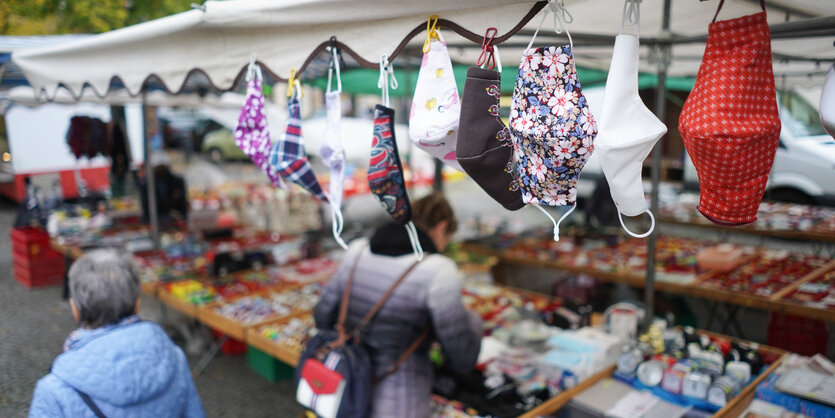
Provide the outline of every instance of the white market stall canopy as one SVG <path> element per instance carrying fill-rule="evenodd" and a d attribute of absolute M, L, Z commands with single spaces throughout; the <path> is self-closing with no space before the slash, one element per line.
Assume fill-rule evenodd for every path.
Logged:
<path fill-rule="evenodd" d="M 105 95 L 114 79 L 121 81 L 133 96 L 150 77 L 158 79 L 170 92 L 179 92 L 190 74 L 203 72 L 214 87 L 224 90 L 233 88 L 253 53 L 273 76 L 286 80 L 292 68 L 301 68 L 335 36 L 344 50 L 365 66 L 379 61 L 380 55 L 400 52 L 402 42 L 410 35 L 417 35 L 405 52 L 419 58 L 427 17 L 436 13 L 442 20 L 441 25 L 455 60 L 473 64 L 479 52 L 481 34 L 490 26 L 497 27 L 504 66 L 514 69 L 521 51 L 541 19 L 542 12 L 531 20 L 532 15 L 546 4 L 522 0 L 433 0 L 417 1 L 359 0 L 351 1 L 329 0 L 235 0 L 231 1 L 207 1 L 201 8 L 107 33 L 58 45 L 15 51 L 11 58 L 40 95 L 52 98 L 61 85 L 77 97 L 87 85 L 98 95 Z M 793 76 L 799 81 L 824 73 L 835 54 L 835 0 L 768 0 L 768 19 L 772 29 L 776 76 Z M 696 74 L 703 50 L 707 27 L 717 7 L 717 1 L 675 0 L 671 8 L 671 34 L 661 33 L 663 0 L 644 0 L 641 5 L 642 71 L 655 73 L 657 60 L 652 45 L 668 40 L 675 42 L 669 76 L 692 76 Z M 608 69 L 611 46 L 620 26 L 623 2 L 619 0 L 567 0 L 565 6 L 574 19 L 568 26 L 574 39 L 577 65 Z M 760 8 L 758 0 L 728 0 L 718 17 L 725 19 L 758 12 Z M 550 17 L 540 32 L 537 45 L 566 43 L 565 35 L 555 35 Z M 470 32 L 468 41 L 452 32 L 450 21 Z M 506 39 L 523 22 L 528 22 L 519 34 Z"/>

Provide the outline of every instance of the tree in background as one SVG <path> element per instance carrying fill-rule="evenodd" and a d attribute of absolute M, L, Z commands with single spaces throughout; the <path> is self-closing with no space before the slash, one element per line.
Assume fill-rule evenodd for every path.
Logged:
<path fill-rule="evenodd" d="M 1 0 L 0 5 L 0 35 L 36 35 L 82 33 L 101 33 L 188 10 L 193 0 Z"/>

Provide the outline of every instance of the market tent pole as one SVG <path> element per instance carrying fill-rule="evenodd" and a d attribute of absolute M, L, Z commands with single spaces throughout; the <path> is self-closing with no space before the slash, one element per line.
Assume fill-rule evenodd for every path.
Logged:
<path fill-rule="evenodd" d="M 151 158 L 152 150 L 151 152 L 150 136 L 148 130 L 148 118 L 147 93 L 144 85 L 142 91 L 143 136 L 144 154 L 144 162 L 146 178 L 146 189 L 149 218 L 150 218 L 151 236 L 155 248 L 159 248 L 159 234 L 158 217 L 156 199 L 154 170 Z"/>
<path fill-rule="evenodd" d="M 658 80 L 656 88 L 655 111 L 657 117 L 663 122 L 666 117 L 666 99 L 667 89 L 666 85 L 667 71 L 671 61 L 671 34 L 670 30 L 671 0 L 664 0 L 664 5 L 662 13 L 662 30 L 658 39 L 665 41 L 659 44 Z M 654 319 L 655 264 L 657 241 L 657 227 L 656 231 L 649 236 L 647 245 L 646 280 L 644 292 L 644 300 L 646 307 L 646 313 L 645 322 L 648 327 Z M 657 141 L 652 151 L 651 181 L 652 185 L 651 194 L 651 211 L 655 214 L 659 214 L 659 192 L 662 145 L 663 141 Z"/>

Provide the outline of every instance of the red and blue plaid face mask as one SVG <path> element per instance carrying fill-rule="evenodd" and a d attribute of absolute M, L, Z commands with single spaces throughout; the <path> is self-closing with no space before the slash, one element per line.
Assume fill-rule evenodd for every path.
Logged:
<path fill-rule="evenodd" d="M 321 200 L 327 202 L 328 200 L 316 178 L 307 158 L 302 140 L 302 135 L 300 115 L 300 105 L 297 97 L 293 95 L 288 100 L 288 108 L 289 114 L 286 129 L 273 147 L 270 156 L 270 163 L 281 176 L 297 184 Z"/>

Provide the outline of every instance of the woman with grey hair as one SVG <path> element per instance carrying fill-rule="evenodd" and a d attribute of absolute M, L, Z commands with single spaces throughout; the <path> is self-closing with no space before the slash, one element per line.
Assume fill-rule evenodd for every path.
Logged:
<path fill-rule="evenodd" d="M 97 250 L 85 254 L 72 265 L 69 271 L 70 304 L 72 312 L 81 327 L 69 335 L 64 344 L 64 352 L 55 359 L 49 374 L 38 381 L 29 413 L 29 417 L 204 417 L 204 412 L 193 382 L 185 355 L 156 323 L 139 320 L 139 278 L 138 271 L 130 256 L 113 250 Z"/>

